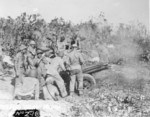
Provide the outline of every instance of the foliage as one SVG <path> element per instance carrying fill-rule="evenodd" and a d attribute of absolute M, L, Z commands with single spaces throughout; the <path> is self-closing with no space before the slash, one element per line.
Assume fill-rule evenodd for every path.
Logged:
<path fill-rule="evenodd" d="M 0 21 L 0 39 L 2 46 L 8 50 L 9 51 L 13 49 L 13 50 L 17 50 L 21 43 L 24 43 L 23 39 L 36 40 L 37 44 L 43 42 L 48 38 L 49 38 L 52 40 L 54 40 L 55 39 L 53 35 L 55 34 L 56 38 L 57 40 L 57 38 L 65 33 L 71 29 L 71 24 L 66 22 L 61 18 L 60 19 L 56 18 L 49 23 L 46 23 L 44 19 L 39 16 L 41 15 L 38 14 L 28 15 L 25 13 L 21 14 L 21 15 L 14 19 L 9 16 L 8 18 L 1 18 Z"/>
<path fill-rule="evenodd" d="M 47 46 L 52 46 L 52 48 L 57 48 L 57 40 L 62 39 L 60 38 L 65 38 L 66 41 L 70 41 L 75 39 L 79 37 L 81 41 L 81 50 L 87 54 L 90 55 L 91 51 L 96 50 L 99 54 L 103 52 L 98 48 L 104 45 L 106 46 L 102 47 L 109 51 L 110 56 L 109 57 L 109 61 L 113 61 L 114 59 L 118 59 L 123 58 L 116 55 L 114 53 L 119 50 L 118 54 L 122 53 L 123 49 L 120 49 L 121 46 L 117 46 L 120 45 L 125 42 L 126 42 L 130 43 L 132 39 L 132 43 L 140 46 L 141 49 L 145 51 L 145 50 L 149 49 L 149 38 L 148 33 L 144 25 L 140 23 L 121 24 L 117 27 L 113 26 L 108 22 L 103 13 L 99 13 L 101 14 L 96 18 L 90 19 L 89 21 L 74 25 L 70 22 L 65 21 L 63 18 L 55 18 L 48 23 L 38 14 L 31 14 L 31 15 L 24 13 L 23 13 L 15 19 L 8 16 L 8 18 L 0 18 L 0 41 L 1 45 L 9 51 L 11 55 L 15 55 L 20 44 L 24 43 L 29 44 L 27 43 L 31 40 L 36 40 L 37 45 L 39 45 L 43 44 Z M 115 49 L 109 49 L 109 47 L 106 47 L 110 44 L 112 44 L 117 48 Z M 27 42 L 23 41 L 28 38 Z M 105 51 L 103 55 L 106 54 Z"/>

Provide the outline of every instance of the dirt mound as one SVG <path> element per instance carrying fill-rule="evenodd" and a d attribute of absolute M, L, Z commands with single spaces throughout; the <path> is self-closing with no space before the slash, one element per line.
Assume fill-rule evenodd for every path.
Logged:
<path fill-rule="evenodd" d="M 5 117 L 12 117 L 12 115 L 15 111 L 17 109 L 36 109 L 40 110 L 41 117 L 97 117 L 133 117 L 145 117 L 150 115 L 150 82 L 148 78 L 149 74 L 148 68 L 144 67 L 129 66 L 125 65 L 127 66 L 112 66 L 111 70 L 106 71 L 101 73 L 102 78 L 97 81 L 97 86 L 92 89 L 89 91 L 85 91 L 83 96 L 78 97 L 80 96 L 74 95 L 73 97 L 69 96 L 58 101 L 53 101 L 51 100 L 47 101 L 43 100 L 35 101 L 16 101 L 18 100 L 11 101 L 1 100 L 0 103 L 0 115 L 2 115 Z M 13 89 L 12 85 L 7 81 L 0 80 L 0 99 L 11 99 L 10 94 L 6 92 L 11 92 Z"/>

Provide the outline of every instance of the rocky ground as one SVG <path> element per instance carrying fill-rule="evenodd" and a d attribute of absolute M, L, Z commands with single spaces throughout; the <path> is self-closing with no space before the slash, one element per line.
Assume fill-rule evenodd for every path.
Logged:
<path fill-rule="evenodd" d="M 1 117 L 12 117 L 12 115 L 15 111 L 17 109 L 39 109 L 41 117 L 149 117 L 150 115 L 150 81 L 146 79 L 141 78 L 137 79 L 127 79 L 124 77 L 124 71 L 126 71 L 127 76 L 134 76 L 135 72 L 131 67 L 129 69 L 129 67 L 125 69 L 115 68 L 108 72 L 110 73 L 109 75 L 107 71 L 102 73 L 104 78 L 97 80 L 97 86 L 96 86 L 92 89 L 84 92 L 84 95 L 80 97 L 76 95 L 72 97 L 70 96 L 69 96 L 64 99 L 59 100 L 61 101 L 51 101 L 53 100 L 46 101 L 42 100 L 36 101 L 20 101 L 16 100 L 12 101 L 9 99 L 11 99 L 10 95 L 6 94 L 7 93 L 3 91 L 11 92 L 10 88 L 12 87 L 7 88 L 3 81 L 0 82 L 2 84 L 1 87 L 1 99 L 8 99 L 6 100 L 1 100 L 0 103 L 0 113 Z M 145 72 L 144 75 L 146 74 Z"/>

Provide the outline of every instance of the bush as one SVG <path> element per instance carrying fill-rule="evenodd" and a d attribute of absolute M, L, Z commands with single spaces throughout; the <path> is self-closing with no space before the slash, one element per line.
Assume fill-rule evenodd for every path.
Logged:
<path fill-rule="evenodd" d="M 52 20 L 48 23 L 38 14 L 34 14 L 30 15 L 23 13 L 21 15 L 14 19 L 9 16 L 8 18 L 0 18 L 0 41 L 1 45 L 9 51 L 11 55 L 15 55 L 18 50 L 19 45 L 23 43 L 29 44 L 27 42 L 31 40 L 35 40 L 37 42 L 37 46 L 42 44 L 57 49 L 57 40 L 59 40 L 63 37 L 67 43 L 67 41 L 75 40 L 78 36 L 80 38 L 81 50 L 86 52 L 88 55 L 93 56 L 89 54 L 92 52 L 90 51 L 96 51 L 99 53 L 99 57 L 101 57 L 105 56 L 104 59 L 107 59 L 109 63 L 110 62 L 116 61 L 120 59 L 138 58 L 141 54 L 143 54 L 148 51 L 149 51 L 150 46 L 148 33 L 145 27 L 141 23 L 121 24 L 120 24 L 118 28 L 115 27 L 110 24 L 102 13 L 99 15 L 97 19 L 92 19 L 86 22 L 75 25 L 74 25 L 70 22 L 65 21 L 63 18 L 56 18 Z M 25 39 L 29 39 L 26 43 Z"/>

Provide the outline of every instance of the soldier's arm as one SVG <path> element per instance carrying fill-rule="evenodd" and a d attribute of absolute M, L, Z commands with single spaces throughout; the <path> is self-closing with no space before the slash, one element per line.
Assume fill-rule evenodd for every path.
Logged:
<path fill-rule="evenodd" d="M 20 67 L 19 69 L 20 62 L 19 59 L 19 55 L 17 53 L 15 60 L 15 66 L 16 76 L 19 76 L 19 71 Z"/>
<path fill-rule="evenodd" d="M 60 63 L 59 61 L 60 66 L 64 72 L 66 69 L 64 65 L 64 61 L 60 59 Z"/>
<path fill-rule="evenodd" d="M 29 56 L 27 56 L 27 60 L 29 64 L 29 65 L 34 66 L 34 64 L 35 64 L 31 55 Z"/>
<path fill-rule="evenodd" d="M 45 65 L 50 63 L 48 61 L 45 56 L 44 58 L 43 56 L 42 61 Z"/>
<path fill-rule="evenodd" d="M 70 68 L 71 61 L 70 63 L 70 57 L 68 56 L 65 60 L 64 64 L 66 69 L 69 70 Z"/>
<path fill-rule="evenodd" d="M 47 73 L 47 70 L 46 65 L 48 65 L 49 64 L 46 58 L 46 57 L 43 56 L 42 61 L 41 67 L 42 69 L 41 68 L 42 72 L 42 77 L 46 78 L 45 77 Z"/>
<path fill-rule="evenodd" d="M 46 76 L 47 70 L 44 64 L 43 63 L 41 67 L 43 68 L 41 68 L 42 72 L 42 74 L 41 74 L 44 79 Z"/>
<path fill-rule="evenodd" d="M 84 60 L 82 54 L 79 53 L 79 59 L 81 66 L 84 62 Z"/>
<path fill-rule="evenodd" d="M 27 61 L 28 57 L 26 54 L 24 64 L 25 69 L 29 68 L 28 67 L 28 59 Z"/>
<path fill-rule="evenodd" d="M 66 64 L 70 64 L 71 63 L 70 60 L 71 62 L 70 57 L 69 55 L 66 55 L 65 62 Z"/>

